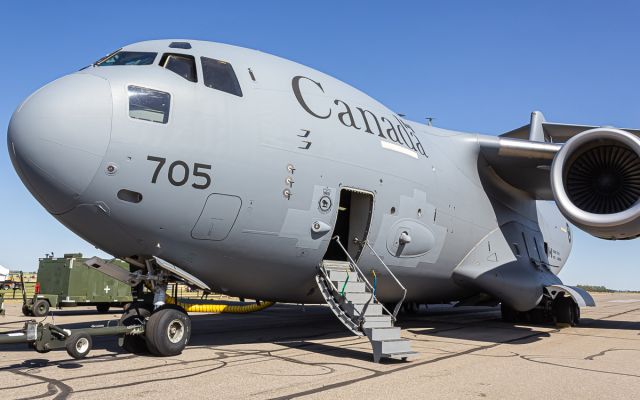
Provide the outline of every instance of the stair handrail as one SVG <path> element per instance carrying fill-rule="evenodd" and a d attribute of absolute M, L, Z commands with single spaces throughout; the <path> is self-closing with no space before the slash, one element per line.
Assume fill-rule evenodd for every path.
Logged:
<path fill-rule="evenodd" d="M 377 253 L 370 244 L 367 239 L 360 242 L 368 247 L 375 256 L 385 268 L 389 274 L 395 281 L 402 290 L 403 294 L 401 300 L 395 305 L 394 311 L 392 315 L 395 320 L 400 309 L 406 297 L 407 290 L 392 272 L 386 264 Z"/>
<path fill-rule="evenodd" d="M 330 285 L 330 289 L 331 293 L 339 294 L 344 297 L 344 294 L 335 286 L 327 273 L 326 269 L 321 265 L 320 270 L 324 281 Z M 360 317 L 359 317 L 356 322 L 358 326 L 363 322 L 365 313 L 369 305 L 375 297 L 373 291 L 371 296 L 366 302 L 363 307 Z M 345 285 L 348 280 L 348 276 Z M 335 299 L 335 295 L 334 296 Z"/>
<path fill-rule="evenodd" d="M 365 275 L 360 269 L 357 264 L 353 259 L 345 248 L 340 241 L 339 235 L 335 235 L 332 239 L 336 241 L 339 246 L 343 251 L 348 258 L 350 263 L 353 267 L 356 272 L 363 280 L 366 286 L 371 290 L 372 296 L 371 298 L 375 300 L 382 308 L 385 311 L 389 314 L 394 322 L 397 320 L 397 311 L 395 314 L 391 312 L 381 303 L 379 301 L 375 295 L 373 286 L 369 282 Z M 406 295 L 406 288 L 405 293 Z"/>

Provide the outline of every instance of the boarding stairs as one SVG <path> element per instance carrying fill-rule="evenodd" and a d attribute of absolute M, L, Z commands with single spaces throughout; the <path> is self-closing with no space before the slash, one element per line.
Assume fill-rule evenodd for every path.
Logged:
<path fill-rule="evenodd" d="M 331 239 L 335 240 L 346 255 L 349 261 L 337 261 L 325 260 L 319 265 L 316 280 L 321 293 L 332 311 L 341 322 L 354 334 L 358 336 L 365 336 L 371 341 L 374 362 L 378 363 L 381 358 L 389 358 L 405 360 L 415 358 L 418 354 L 411 350 L 410 340 L 401 338 L 401 328 L 394 326 L 398 312 L 406 295 L 406 289 L 393 274 L 367 241 L 359 241 L 360 245 L 368 247 L 384 267 L 386 273 L 390 275 L 403 292 L 402 298 L 396 305 L 392 313 L 376 298 L 377 278 L 374 271 L 372 275 L 373 284 L 369 281 L 341 243 L 338 236 Z"/>

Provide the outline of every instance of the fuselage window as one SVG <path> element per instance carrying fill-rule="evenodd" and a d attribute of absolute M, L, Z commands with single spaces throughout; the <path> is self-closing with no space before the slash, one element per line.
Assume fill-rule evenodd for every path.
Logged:
<path fill-rule="evenodd" d="M 165 68 L 192 82 L 197 82 L 197 74 L 196 70 L 195 59 L 193 56 L 180 54 L 170 54 L 168 53 L 163 55 L 159 65 Z"/>
<path fill-rule="evenodd" d="M 232 66 L 227 62 L 209 58 L 201 57 L 204 84 L 208 87 L 226 92 L 237 96 L 242 97 L 242 92 L 238 81 Z"/>
<path fill-rule="evenodd" d="M 111 66 L 134 65 L 152 65 L 156 57 L 157 53 L 153 52 L 142 52 L 120 51 L 108 57 L 97 62 L 95 66 Z"/>
<path fill-rule="evenodd" d="M 155 122 L 165 124 L 168 122 L 170 106 L 170 101 L 171 97 L 169 93 L 131 85 L 132 86 L 128 86 L 129 108 L 129 116 L 132 118 Z"/>

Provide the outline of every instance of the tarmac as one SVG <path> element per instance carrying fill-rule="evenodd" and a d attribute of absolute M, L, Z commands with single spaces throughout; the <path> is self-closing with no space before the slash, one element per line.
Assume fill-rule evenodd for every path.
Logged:
<path fill-rule="evenodd" d="M 421 353 L 417 359 L 407 362 L 388 360 L 378 364 L 372 362 L 370 345 L 366 339 L 351 336 L 326 306 L 276 305 L 261 312 L 250 314 L 192 314 L 193 332 L 189 345 L 180 356 L 164 358 L 128 354 L 118 347 L 116 337 L 96 337 L 92 352 L 83 360 L 72 360 L 63 349 L 40 355 L 22 344 L 0 346 L 0 399 L 55 399 L 178 398 L 271 399 L 300 398 L 361 399 L 470 399 L 481 398 L 556 399 L 637 399 L 640 392 L 640 293 L 634 294 L 595 294 L 598 307 L 582 309 L 582 323 L 576 327 L 514 325 L 501 322 L 498 308 L 453 308 L 442 304 L 402 319 L 403 336 L 412 340 L 413 349 Z M 99 314 L 89 307 L 53 311 L 55 322 L 70 328 L 81 327 L 119 318 L 119 313 Z M 21 315 L 19 302 L 6 302 L 7 315 L 0 318 L 0 332 L 20 329 L 26 318 Z"/>

